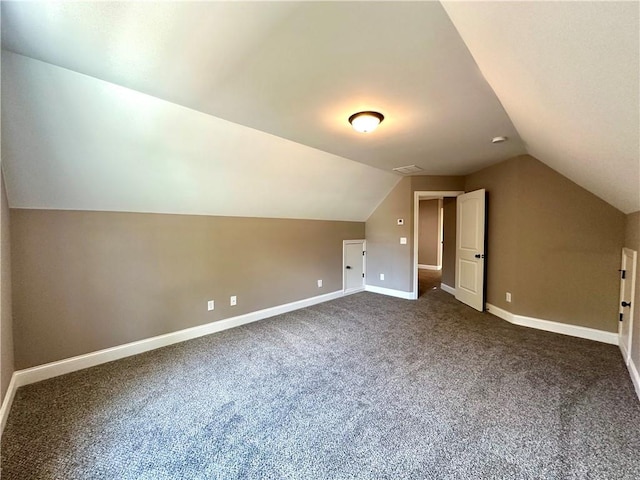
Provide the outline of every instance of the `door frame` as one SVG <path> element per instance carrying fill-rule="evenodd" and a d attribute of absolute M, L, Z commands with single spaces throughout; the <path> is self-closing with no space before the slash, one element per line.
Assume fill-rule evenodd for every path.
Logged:
<path fill-rule="evenodd" d="M 624 299 L 624 282 L 631 280 L 631 289 L 630 287 L 631 296 L 630 301 L 632 305 L 629 307 L 628 326 L 629 333 L 628 338 L 627 345 L 622 345 L 622 322 L 618 321 L 619 346 L 623 355 L 624 360 L 627 365 L 629 364 L 631 357 L 631 351 L 633 332 L 634 310 L 634 302 L 639 300 L 634 298 L 635 296 L 635 287 L 638 267 L 637 258 L 637 252 L 627 247 L 622 247 L 621 264 L 621 270 L 625 258 L 625 254 L 630 253 L 632 265 L 633 265 L 633 276 L 629 278 L 625 276 L 625 279 L 620 278 L 620 291 L 618 303 L 619 310 L 619 314 L 623 314 L 626 307 L 622 307 L 621 303 Z"/>
<path fill-rule="evenodd" d="M 342 281 L 343 289 L 342 287 L 343 294 L 357 293 L 357 292 L 365 290 L 366 270 L 366 239 L 356 239 L 352 240 L 343 240 L 342 265 Z M 362 282 L 362 286 L 352 290 L 347 291 L 346 286 L 346 244 L 362 244 L 362 249 L 364 253 L 362 257 L 362 263 L 363 261 L 362 269 L 363 273 Z"/>
<path fill-rule="evenodd" d="M 419 204 L 420 200 L 435 199 L 442 199 L 445 197 L 456 197 L 466 192 L 464 190 L 448 191 L 439 190 L 435 191 L 414 191 L 413 210 L 413 255 L 412 261 L 413 281 L 412 291 L 410 298 L 416 301 L 419 293 L 418 288 L 418 245 L 419 223 Z"/>

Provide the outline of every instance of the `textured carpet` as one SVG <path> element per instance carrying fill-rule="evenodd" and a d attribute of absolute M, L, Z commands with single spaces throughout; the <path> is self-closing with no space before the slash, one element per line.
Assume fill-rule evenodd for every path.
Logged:
<path fill-rule="evenodd" d="M 2 442 L 2 479 L 319 479 L 506 479 L 640 479 L 640 406 L 617 347 L 515 326 L 457 303 L 452 297 L 436 288 L 413 302 L 365 292 L 235 329 L 31 385 L 18 390 Z"/>

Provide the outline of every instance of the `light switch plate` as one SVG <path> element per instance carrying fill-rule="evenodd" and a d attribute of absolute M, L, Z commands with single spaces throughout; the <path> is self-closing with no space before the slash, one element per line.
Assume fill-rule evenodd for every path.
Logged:
<path fill-rule="evenodd" d="M 207 304 L 208 311 L 210 311 L 214 310 L 214 300 L 209 300 Z"/>
<path fill-rule="evenodd" d="M 407 237 L 400 237 L 400 244 L 407 244 Z"/>

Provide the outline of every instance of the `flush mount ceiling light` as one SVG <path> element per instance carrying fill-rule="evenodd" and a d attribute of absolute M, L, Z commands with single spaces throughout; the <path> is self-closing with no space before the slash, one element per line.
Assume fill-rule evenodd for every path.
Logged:
<path fill-rule="evenodd" d="M 363 111 L 354 114 L 349 117 L 349 122 L 356 131 L 363 133 L 367 133 L 371 132 L 377 128 L 379 124 L 383 121 L 384 117 L 381 113 L 372 111 Z"/>
<path fill-rule="evenodd" d="M 506 141 L 507 141 L 508 137 L 504 136 L 497 136 L 492 139 L 492 143 L 496 144 L 498 143 L 502 143 Z"/>

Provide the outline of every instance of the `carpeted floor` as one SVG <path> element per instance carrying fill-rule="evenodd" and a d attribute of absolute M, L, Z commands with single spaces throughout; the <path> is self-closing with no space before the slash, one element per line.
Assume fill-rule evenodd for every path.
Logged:
<path fill-rule="evenodd" d="M 364 292 L 292 313 L 21 388 L 17 394 L 2 441 L 2 479 L 347 479 L 640 479 L 640 406 L 617 347 L 519 327 L 463 306 L 437 288 L 413 302 Z"/>

